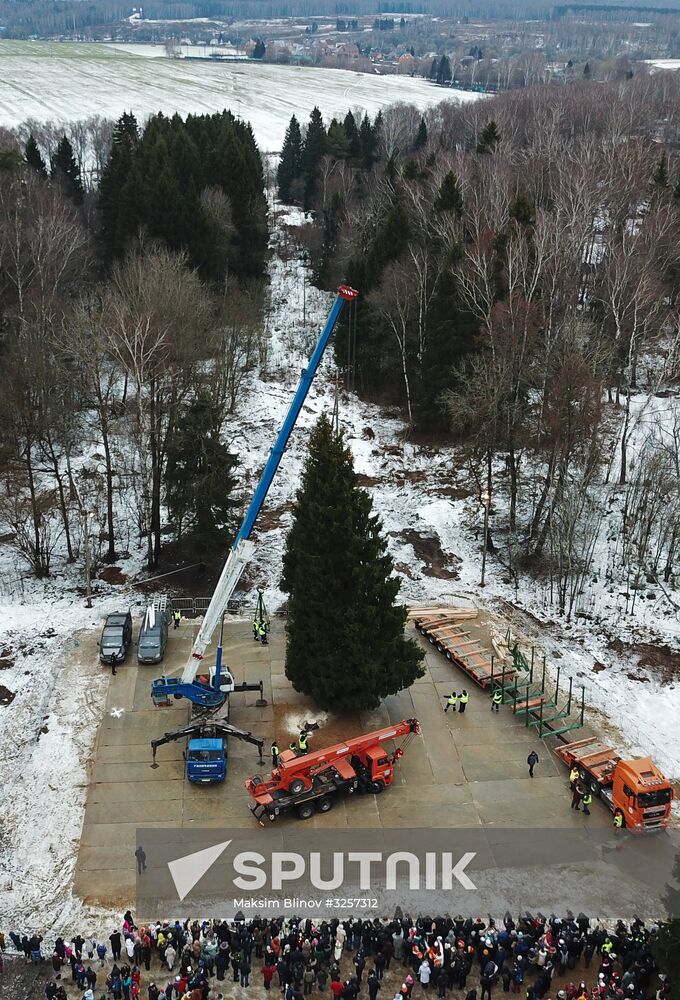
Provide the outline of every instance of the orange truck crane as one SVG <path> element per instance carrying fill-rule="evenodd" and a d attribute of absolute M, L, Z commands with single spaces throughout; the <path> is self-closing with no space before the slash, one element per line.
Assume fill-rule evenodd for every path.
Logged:
<path fill-rule="evenodd" d="M 309 819 L 317 809 L 321 813 L 331 810 L 336 796 L 342 793 L 366 792 L 378 794 L 394 781 L 394 765 L 403 755 L 411 738 L 421 732 L 418 719 L 411 718 L 386 728 L 303 755 L 291 749 L 282 752 L 269 781 L 258 775 L 247 780 L 245 787 L 254 801 L 249 808 L 260 824 L 265 816 L 272 822 L 278 816 L 293 810 L 300 819 Z M 399 739 L 405 737 L 403 744 L 390 753 L 381 745 L 386 741 Z"/>
<path fill-rule="evenodd" d="M 590 790 L 592 795 L 601 797 L 614 814 L 622 814 L 624 826 L 636 832 L 648 832 L 667 828 L 669 820 L 673 793 L 671 784 L 649 757 L 625 760 L 617 752 L 597 738 L 588 738 L 556 748 L 555 753 L 571 768 L 576 766 L 582 780 Z"/>

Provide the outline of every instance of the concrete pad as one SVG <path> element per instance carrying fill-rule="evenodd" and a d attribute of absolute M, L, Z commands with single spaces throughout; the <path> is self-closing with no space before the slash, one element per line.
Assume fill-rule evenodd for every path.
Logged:
<path fill-rule="evenodd" d="M 115 808 L 102 802 L 88 801 L 86 812 L 86 823 L 113 823 L 117 816 L 119 822 L 138 824 L 144 823 L 153 824 L 158 820 L 159 824 L 172 821 L 179 821 L 178 810 L 178 800 L 162 801 L 154 801 L 129 799 L 123 811 L 117 804 Z"/>
<path fill-rule="evenodd" d="M 104 804 L 109 803 L 115 807 L 113 813 L 120 813 L 122 803 L 126 807 L 131 793 L 127 780 L 119 782 L 97 782 L 91 792 L 92 801 Z M 137 793 L 143 795 L 146 801 L 162 801 L 182 798 L 182 790 L 183 773 L 178 780 L 154 779 L 143 782 L 143 788 Z"/>
<path fill-rule="evenodd" d="M 230 698 L 230 722 L 265 739 L 265 764 L 260 765 L 255 747 L 229 740 L 227 779 L 219 786 L 194 786 L 184 778 L 183 741 L 164 745 L 157 753 L 158 768 L 152 771 L 150 740 L 189 724 L 190 707 L 177 701 L 170 709 L 156 710 L 150 702 L 150 681 L 161 675 L 180 676 L 199 625 L 188 621 L 170 635 L 166 657 L 160 666 L 139 666 L 132 657 L 111 681 L 105 713 L 99 730 L 76 872 L 75 890 L 89 901 L 114 905 L 128 901 L 134 890 L 134 856 L 136 828 L 191 829 L 232 827 L 249 830 L 261 837 L 298 820 L 285 816 L 261 829 L 251 815 L 244 783 L 251 775 L 270 771 L 269 741 L 274 734 L 285 747 L 303 721 L 318 718 L 312 699 L 294 691 L 285 676 L 285 620 L 273 620 L 270 644 L 263 647 L 252 642 L 249 619 L 225 623 L 224 658 L 237 681 L 263 682 L 267 707 L 255 708 L 258 692 L 238 693 Z M 491 714 L 489 696 L 421 638 L 417 639 L 426 651 L 425 674 L 411 689 L 387 698 L 378 708 L 348 716 L 330 715 L 321 731 L 312 734 L 311 748 L 324 746 L 416 716 L 422 724 L 422 737 L 413 739 L 395 769 L 395 782 L 382 794 L 339 797 L 330 813 L 313 815 L 307 829 L 466 828 L 476 832 L 482 853 L 508 849 L 494 838 L 495 830 L 516 830 L 518 850 L 523 846 L 526 827 L 569 828 L 588 837 L 588 830 L 610 825 L 610 815 L 596 803 L 589 819 L 570 810 L 565 774 L 533 731 L 507 707 Z M 446 695 L 466 688 L 470 698 L 466 713 L 443 713 Z M 526 757 L 533 746 L 541 758 L 533 781 L 528 778 Z M 485 644 L 486 628 L 481 619 L 469 630 Z M 85 632 L 82 643 L 91 643 L 90 656 L 96 657 L 96 638 Z M 206 665 L 214 661 L 215 644 L 206 653 Z"/>
<path fill-rule="evenodd" d="M 158 783 L 175 779 L 184 779 L 184 763 L 182 759 L 169 760 L 158 763 L 158 768 L 151 768 L 152 757 L 149 749 L 147 761 L 124 764 L 114 764 L 96 763 L 94 773 L 95 784 L 108 784 L 121 783 L 128 786 L 130 791 L 130 783 L 136 784 L 141 782 L 145 785 L 149 782 Z M 144 794 L 148 795 L 148 790 L 144 790 Z"/>

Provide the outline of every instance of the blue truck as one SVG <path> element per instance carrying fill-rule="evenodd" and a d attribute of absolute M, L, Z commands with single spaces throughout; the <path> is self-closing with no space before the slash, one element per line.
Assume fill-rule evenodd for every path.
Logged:
<path fill-rule="evenodd" d="M 222 720 L 213 722 L 197 722 L 178 730 L 167 733 L 155 740 L 151 741 L 153 760 L 151 767 L 157 767 L 156 754 L 158 747 L 164 744 L 179 740 L 186 740 L 186 748 L 183 754 L 187 778 L 190 782 L 198 784 L 213 784 L 221 782 L 225 779 L 227 771 L 227 741 L 229 736 L 254 745 L 259 749 L 259 764 L 264 764 L 263 755 L 264 741 L 250 732 L 239 729 Z"/>

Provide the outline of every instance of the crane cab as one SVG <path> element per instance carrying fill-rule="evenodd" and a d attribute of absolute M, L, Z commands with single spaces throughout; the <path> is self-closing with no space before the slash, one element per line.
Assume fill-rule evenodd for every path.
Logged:
<path fill-rule="evenodd" d="M 380 783 L 381 789 L 391 784 L 394 779 L 394 767 L 392 758 L 385 750 L 382 746 L 378 745 L 367 750 L 365 755 L 366 759 L 366 764 L 369 770 L 371 782 L 374 784 Z"/>

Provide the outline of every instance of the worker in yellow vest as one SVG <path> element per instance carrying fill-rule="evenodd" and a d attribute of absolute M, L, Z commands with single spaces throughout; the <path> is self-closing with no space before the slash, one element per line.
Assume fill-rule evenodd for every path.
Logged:
<path fill-rule="evenodd" d="M 306 730 L 301 730 L 298 741 L 298 749 L 301 754 L 306 755 L 308 751 L 308 734 Z"/>
<path fill-rule="evenodd" d="M 577 767 L 573 766 L 570 772 L 569 779 L 570 787 L 573 793 L 576 782 L 580 779 L 580 773 Z"/>
<path fill-rule="evenodd" d="M 272 768 L 275 769 L 278 767 L 278 762 L 280 751 L 278 745 L 276 741 L 272 741 L 271 750 Z"/>
<path fill-rule="evenodd" d="M 491 711 L 495 711 L 498 712 L 503 699 L 503 693 L 500 687 L 496 687 L 492 695 Z"/>
<path fill-rule="evenodd" d="M 443 712 L 448 713 L 449 708 L 452 708 L 455 714 L 457 702 L 457 695 L 455 691 L 452 691 L 450 695 L 447 698 L 447 702 Z"/>
<path fill-rule="evenodd" d="M 620 809 L 615 812 L 614 818 L 614 825 L 616 829 L 621 829 L 624 825 L 624 818 L 623 814 Z"/>
<path fill-rule="evenodd" d="M 464 713 L 469 700 L 469 696 L 466 690 L 464 688 L 462 692 L 458 697 L 459 708 L 458 709 L 460 714 Z"/>
<path fill-rule="evenodd" d="M 590 790 L 586 790 L 585 794 L 582 800 L 583 807 L 583 811 L 584 815 L 590 815 L 590 806 L 592 802 L 592 794 Z"/>

